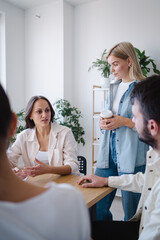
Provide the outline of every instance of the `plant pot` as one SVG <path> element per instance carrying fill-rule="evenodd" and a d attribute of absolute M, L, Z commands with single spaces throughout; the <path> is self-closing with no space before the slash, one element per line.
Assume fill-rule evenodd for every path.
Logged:
<path fill-rule="evenodd" d="M 110 83 L 110 79 L 108 78 L 104 78 L 100 79 L 100 86 L 103 88 L 109 88 Z"/>

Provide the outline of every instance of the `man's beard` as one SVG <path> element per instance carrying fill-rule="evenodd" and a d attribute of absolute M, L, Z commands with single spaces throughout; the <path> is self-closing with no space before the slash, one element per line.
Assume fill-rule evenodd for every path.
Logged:
<path fill-rule="evenodd" d="M 145 126 L 141 135 L 142 136 L 139 136 L 140 141 L 144 141 L 143 142 L 148 144 L 149 145 L 154 149 L 157 149 L 158 145 L 157 140 L 154 139 L 149 132 L 146 124 L 143 125 Z"/>

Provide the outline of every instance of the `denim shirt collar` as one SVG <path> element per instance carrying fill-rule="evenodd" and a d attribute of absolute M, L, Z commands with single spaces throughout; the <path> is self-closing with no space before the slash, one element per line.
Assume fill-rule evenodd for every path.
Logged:
<path fill-rule="evenodd" d="M 115 82 L 110 84 L 110 89 L 109 104 L 109 109 L 112 109 L 113 107 L 113 100 L 115 99 L 115 95 L 116 95 L 119 84 L 122 82 L 122 79 L 119 80 L 118 80 Z M 127 90 L 123 95 L 121 99 L 123 99 L 125 95 L 126 95 L 130 94 L 133 89 L 133 88 L 135 84 L 136 83 L 140 81 L 138 80 L 134 80 L 129 86 Z"/>

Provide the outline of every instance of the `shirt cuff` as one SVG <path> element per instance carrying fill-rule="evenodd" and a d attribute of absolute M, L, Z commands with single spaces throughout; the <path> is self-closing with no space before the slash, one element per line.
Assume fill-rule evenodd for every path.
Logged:
<path fill-rule="evenodd" d="M 108 186 L 114 188 L 118 188 L 118 187 L 120 184 L 120 178 L 115 176 L 113 177 L 109 177 L 108 180 Z"/>

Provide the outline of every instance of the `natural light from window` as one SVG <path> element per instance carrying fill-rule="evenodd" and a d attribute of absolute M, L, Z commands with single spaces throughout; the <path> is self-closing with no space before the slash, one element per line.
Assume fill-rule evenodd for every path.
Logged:
<path fill-rule="evenodd" d="M 6 90 L 6 52 L 5 35 L 5 14 L 2 12 L 0 12 L 0 82 Z"/>

